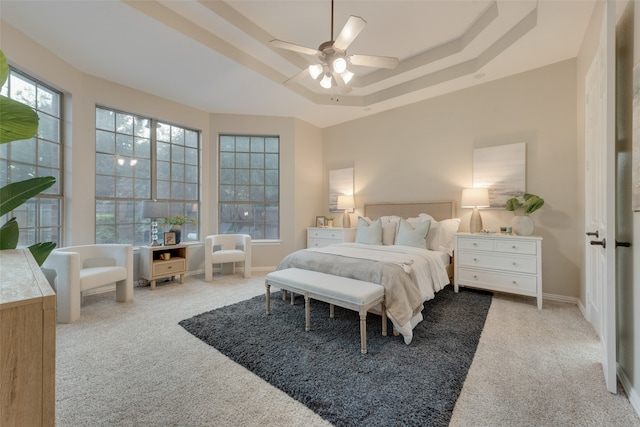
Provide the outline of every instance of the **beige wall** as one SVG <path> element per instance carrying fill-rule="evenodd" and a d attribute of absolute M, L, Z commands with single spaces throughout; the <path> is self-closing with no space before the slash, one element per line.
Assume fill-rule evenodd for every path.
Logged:
<path fill-rule="evenodd" d="M 579 246 L 581 231 L 576 220 L 582 216 L 578 209 L 576 187 L 577 166 L 575 152 L 576 148 L 575 61 L 570 60 L 543 68 L 376 115 L 325 129 L 325 177 L 329 170 L 349 164 L 354 166 L 357 213 L 361 215 L 364 202 L 399 201 L 416 201 L 454 199 L 459 207 L 462 189 L 472 186 L 473 149 L 522 142 L 527 142 L 527 190 L 544 198 L 547 204 L 532 216 L 536 224 L 535 234 L 543 236 L 543 293 L 576 298 L 579 294 Z M 504 210 L 482 210 L 484 227 L 495 230 L 510 223 L 513 214 Z M 470 209 L 458 209 L 462 230 L 468 230 Z"/>

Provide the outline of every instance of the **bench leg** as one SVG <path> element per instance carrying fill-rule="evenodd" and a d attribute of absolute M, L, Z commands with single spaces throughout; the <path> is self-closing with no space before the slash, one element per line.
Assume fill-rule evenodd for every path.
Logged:
<path fill-rule="evenodd" d="M 382 334 L 383 336 L 387 336 L 387 319 L 386 306 L 384 301 L 383 300 L 381 304 L 382 324 Z"/>
<path fill-rule="evenodd" d="M 306 323 L 305 328 L 306 331 L 310 331 L 310 299 L 309 297 L 306 293 L 304 297 L 305 299 L 305 319 Z"/>
<path fill-rule="evenodd" d="M 333 319 L 334 319 L 334 304 L 330 304 L 330 318 Z"/>
<path fill-rule="evenodd" d="M 293 291 L 291 291 L 290 294 L 290 304 L 293 305 L 294 305 L 294 303 L 295 295 Z"/>
<path fill-rule="evenodd" d="M 266 314 L 269 315 L 270 315 L 270 285 L 269 283 L 265 283 L 266 289 Z"/>
<path fill-rule="evenodd" d="M 367 353 L 366 337 L 366 318 L 367 314 L 366 311 L 360 313 L 360 324 L 361 346 L 361 351 L 362 355 Z"/>
<path fill-rule="evenodd" d="M 283 289 L 281 289 L 282 293 L 282 300 L 285 301 L 286 301 L 287 290 Z"/>

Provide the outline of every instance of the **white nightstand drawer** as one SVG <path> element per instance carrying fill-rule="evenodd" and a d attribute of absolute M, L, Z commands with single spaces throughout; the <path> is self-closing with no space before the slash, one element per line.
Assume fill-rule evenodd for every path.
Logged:
<path fill-rule="evenodd" d="M 465 266 L 481 268 L 505 270 L 514 272 L 535 274 L 537 271 L 537 262 L 536 258 L 528 256 L 507 256 L 489 252 L 485 253 L 461 251 L 457 255 L 457 259 L 460 266 Z"/>
<path fill-rule="evenodd" d="M 517 254 L 521 254 L 536 255 L 537 250 L 537 243 L 529 241 L 513 240 L 507 240 L 505 241 L 495 241 L 495 251 L 511 253 Z"/>
<path fill-rule="evenodd" d="M 505 273 L 506 274 L 479 270 L 461 268 L 457 271 L 459 276 L 457 279 L 463 285 L 480 288 L 514 293 L 528 295 L 536 296 L 537 284 L 537 280 L 535 276 L 518 275 Z"/>
<path fill-rule="evenodd" d="M 342 241 L 338 239 L 329 239 L 317 238 L 309 237 L 307 240 L 307 246 L 308 248 L 317 247 L 322 247 L 326 246 L 330 244 L 340 243 Z"/>
<path fill-rule="evenodd" d="M 482 239 L 468 238 L 458 238 L 458 250 L 466 249 L 477 250 L 488 250 L 490 251 L 494 249 L 494 244 L 493 240 Z"/>
<path fill-rule="evenodd" d="M 341 241 L 343 238 L 343 231 L 330 228 L 313 228 L 308 231 L 308 237 L 311 238 L 337 239 Z"/>

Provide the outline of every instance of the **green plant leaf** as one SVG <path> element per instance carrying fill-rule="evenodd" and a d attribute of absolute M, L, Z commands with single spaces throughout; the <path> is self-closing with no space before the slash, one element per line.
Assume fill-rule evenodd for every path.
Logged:
<path fill-rule="evenodd" d="M 1 49 L 0 52 L 0 87 L 2 87 L 6 81 L 8 77 L 9 73 L 8 63 L 5 55 Z"/>
<path fill-rule="evenodd" d="M 20 140 L 32 138 L 37 133 L 39 121 L 37 113 L 30 107 L 17 101 L 1 96 L 0 99 L 0 144 Z"/>
<path fill-rule="evenodd" d="M 539 209 L 544 205 L 544 201 L 543 199 L 538 197 L 539 196 L 535 196 L 535 198 L 531 198 L 526 202 L 530 202 L 524 211 L 528 214 L 532 213 Z"/>
<path fill-rule="evenodd" d="M 15 216 L 5 223 L 0 229 L 0 250 L 15 249 L 17 246 L 19 238 L 19 228 Z"/>
<path fill-rule="evenodd" d="M 51 252 L 56 246 L 56 244 L 52 242 L 44 242 L 40 243 L 37 243 L 28 247 L 34 257 L 39 266 L 43 266 L 42 265 Z"/>
<path fill-rule="evenodd" d="M 0 216 L 1 216 L 13 210 L 25 202 L 29 199 L 52 186 L 56 181 L 55 177 L 50 176 L 48 177 L 38 177 L 9 184 L 1 188 L 0 189 Z"/>
<path fill-rule="evenodd" d="M 505 206 L 508 211 L 514 211 L 520 207 L 521 205 L 520 201 L 516 198 L 512 198 L 508 200 L 507 199 L 506 205 L 507 206 Z"/>

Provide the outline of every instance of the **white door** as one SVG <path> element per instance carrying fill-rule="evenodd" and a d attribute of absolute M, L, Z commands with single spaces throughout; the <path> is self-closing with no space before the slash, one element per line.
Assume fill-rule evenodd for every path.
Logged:
<path fill-rule="evenodd" d="M 587 227 L 586 249 L 587 313 L 589 319 L 600 338 L 602 353 L 602 362 L 607 390 L 615 394 L 617 389 L 616 366 L 615 303 L 615 107 L 615 10 L 613 2 L 607 1 L 598 51 L 587 74 L 585 90 L 586 97 L 585 106 L 586 173 L 585 178 L 585 223 Z"/>

